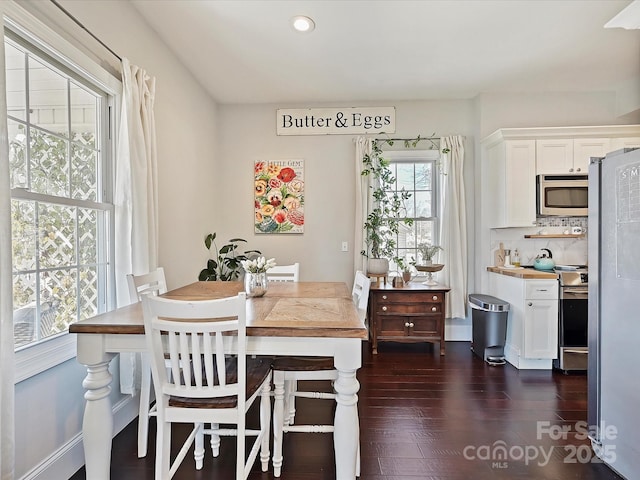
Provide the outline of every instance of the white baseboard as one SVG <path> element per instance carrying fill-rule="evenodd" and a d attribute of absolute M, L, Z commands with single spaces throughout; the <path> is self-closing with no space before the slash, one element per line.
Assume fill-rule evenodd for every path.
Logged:
<path fill-rule="evenodd" d="M 510 344 L 505 344 L 505 357 L 508 362 L 518 369 L 524 370 L 525 369 L 537 369 L 548 370 L 552 369 L 552 360 L 548 359 L 529 359 L 521 357 L 520 350 L 515 348 Z"/>
<path fill-rule="evenodd" d="M 470 319 L 462 318 L 449 318 L 445 320 L 445 337 L 446 341 L 471 341 L 472 337 L 472 325 Z"/>
<path fill-rule="evenodd" d="M 82 432 L 79 432 L 54 452 L 26 474 L 19 479 L 22 480 L 37 480 L 68 479 L 84 465 L 84 453 L 82 439 Z M 114 436 L 124 429 L 129 423 L 135 419 L 138 414 L 139 397 L 125 396 L 112 407 L 114 418 Z"/>

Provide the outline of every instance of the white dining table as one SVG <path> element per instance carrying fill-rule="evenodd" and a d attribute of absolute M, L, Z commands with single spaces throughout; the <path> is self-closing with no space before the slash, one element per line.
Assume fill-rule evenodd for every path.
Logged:
<path fill-rule="evenodd" d="M 338 379 L 334 385 L 336 393 L 336 407 L 334 421 L 334 440 L 336 480 L 355 480 L 359 440 L 359 424 L 357 407 L 359 386 L 355 373 L 361 366 L 361 343 L 367 336 L 367 329 L 359 318 L 348 287 L 343 282 L 271 282 L 265 296 L 247 300 L 247 353 L 259 355 L 325 356 L 334 358 L 334 365 L 338 372 Z M 77 361 L 87 367 L 87 375 L 83 382 L 86 402 L 83 425 L 86 479 L 105 480 L 110 478 L 111 447 L 113 434 L 113 416 L 110 396 L 112 377 L 108 368 L 110 362 L 119 352 L 145 352 L 146 348 L 141 303 L 136 303 L 72 324 L 69 331 L 77 335 Z M 166 297 L 191 301 L 236 295 L 243 288 L 241 282 L 197 282 L 166 293 Z"/>

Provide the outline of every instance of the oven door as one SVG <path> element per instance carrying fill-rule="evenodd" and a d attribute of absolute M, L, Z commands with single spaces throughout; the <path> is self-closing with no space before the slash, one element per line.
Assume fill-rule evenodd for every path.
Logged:
<path fill-rule="evenodd" d="M 588 289 L 586 285 L 579 287 L 562 287 L 560 293 L 560 309 L 559 347 L 587 347 L 588 343 Z"/>

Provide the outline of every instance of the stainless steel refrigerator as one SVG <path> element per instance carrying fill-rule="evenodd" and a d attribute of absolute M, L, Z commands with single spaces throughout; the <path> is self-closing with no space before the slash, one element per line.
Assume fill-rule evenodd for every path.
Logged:
<path fill-rule="evenodd" d="M 640 149 L 615 151 L 600 159 L 592 158 L 589 169 L 588 228 L 589 287 L 588 423 L 593 447 L 597 455 L 614 470 L 628 479 L 640 479 Z"/>

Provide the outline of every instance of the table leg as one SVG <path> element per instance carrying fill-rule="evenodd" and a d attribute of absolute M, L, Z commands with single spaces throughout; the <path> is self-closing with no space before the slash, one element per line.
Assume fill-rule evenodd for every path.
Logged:
<path fill-rule="evenodd" d="M 110 384 L 112 377 L 108 369 L 109 361 L 95 365 L 87 365 L 87 374 L 82 386 L 87 390 L 84 396 L 87 401 L 83 421 L 83 440 L 85 455 L 86 477 L 93 480 L 110 479 L 110 467 L 111 441 L 113 433 L 113 417 L 109 395 L 111 390 Z"/>
<path fill-rule="evenodd" d="M 337 394 L 336 399 L 337 403 L 334 424 L 334 443 L 336 467 L 336 480 L 352 480 L 356 478 L 356 467 L 359 448 L 359 423 L 357 407 L 359 384 L 356 378 L 356 370 L 346 370 L 338 369 L 338 378 L 334 385 Z"/>
<path fill-rule="evenodd" d="M 110 480 L 110 470 L 111 448 L 113 432 L 113 416 L 110 398 L 112 376 L 108 368 L 110 362 L 115 355 L 104 353 L 103 340 L 100 335 L 78 335 L 78 362 L 85 365 L 87 369 L 87 375 L 83 382 L 83 386 L 86 390 L 85 395 L 86 402 L 83 420 L 83 441 L 85 456 L 85 462 L 86 478 L 93 480 Z"/>

